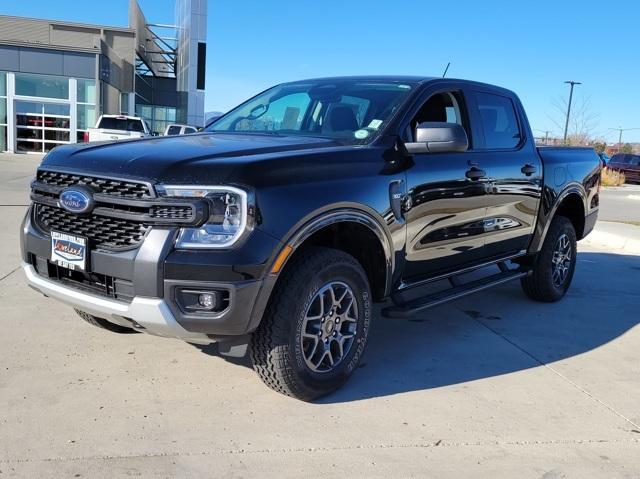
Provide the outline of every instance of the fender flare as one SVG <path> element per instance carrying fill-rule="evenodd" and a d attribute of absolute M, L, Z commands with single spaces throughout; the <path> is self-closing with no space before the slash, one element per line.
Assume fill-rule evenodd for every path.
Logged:
<path fill-rule="evenodd" d="M 382 247 L 385 257 L 386 272 L 385 287 L 385 296 L 390 293 L 392 279 L 395 266 L 395 258 L 393 250 L 393 243 L 389 232 L 372 214 L 360 209 L 349 207 L 341 207 L 315 215 L 300 226 L 295 227 L 294 231 L 288 235 L 284 242 L 293 248 L 293 251 L 297 250 L 304 242 L 308 238 L 318 231 L 330 225 L 340 223 L 357 223 L 365 226 L 376 235 Z"/>
<path fill-rule="evenodd" d="M 373 214 L 362 209 L 351 206 L 341 206 L 336 208 L 319 212 L 314 212 L 295 225 L 282 241 L 282 247 L 289 246 L 293 249 L 282 266 L 284 268 L 295 251 L 312 235 L 323 228 L 332 224 L 354 222 L 365 226 L 371 230 L 379 240 L 384 252 L 386 269 L 385 282 L 385 296 L 390 295 L 393 278 L 393 273 L 395 269 L 395 256 L 390 233 Z M 249 333 L 255 330 L 259 325 L 274 289 L 279 275 L 267 273 L 263 280 L 263 284 L 254 305 L 247 331 Z M 282 248 L 279 248 L 270 259 L 267 271 L 271 271 L 273 265 Z"/>
<path fill-rule="evenodd" d="M 580 197 L 585 215 L 587 210 L 587 199 L 581 184 L 573 182 L 565 186 L 565 187 L 558 195 L 554 202 L 551 209 L 544 219 L 545 223 L 542 230 L 538 236 L 537 234 L 532 241 L 529 251 L 535 253 L 539 252 L 546 238 L 550 224 L 556 214 L 559 207 L 568 196 L 575 194 Z"/>

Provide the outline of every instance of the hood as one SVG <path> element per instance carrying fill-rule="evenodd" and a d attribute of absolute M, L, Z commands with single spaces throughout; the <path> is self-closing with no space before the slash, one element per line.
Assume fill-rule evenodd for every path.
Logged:
<path fill-rule="evenodd" d="M 248 134 L 203 133 L 183 136 L 157 137 L 145 139 L 82 145 L 72 145 L 55 148 L 43 160 L 42 166 L 99 174 L 143 179 L 152 181 L 203 184 L 207 183 L 214 184 L 224 182 L 238 166 L 258 157 L 276 157 L 281 153 L 299 150 L 306 151 L 341 146 L 333 140 L 312 137 Z"/>

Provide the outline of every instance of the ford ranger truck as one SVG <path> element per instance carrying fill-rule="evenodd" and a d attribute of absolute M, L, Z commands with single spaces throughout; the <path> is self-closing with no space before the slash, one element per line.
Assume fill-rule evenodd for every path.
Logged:
<path fill-rule="evenodd" d="M 348 77 L 307 80 L 278 85 L 261 93 L 219 118 L 202 133 L 95 145 L 72 145 L 55 148 L 44 159 L 31 186 L 31 205 L 22 225 L 22 267 L 30 285 L 42 294 L 72 306 L 87 323 L 118 333 L 143 332 L 199 344 L 218 343 L 220 353 L 232 356 L 249 354 L 258 375 L 272 389 L 303 400 L 312 400 L 338 389 L 359 365 L 370 328 L 379 315 L 400 319 L 423 314 L 429 307 L 517 279 L 528 297 L 537 301 L 558 302 L 569 289 L 576 265 L 576 243 L 593 229 L 598 213 L 601 161 L 591 148 L 537 147 L 519 98 L 507 89 L 469 81 L 418 77 Z"/>

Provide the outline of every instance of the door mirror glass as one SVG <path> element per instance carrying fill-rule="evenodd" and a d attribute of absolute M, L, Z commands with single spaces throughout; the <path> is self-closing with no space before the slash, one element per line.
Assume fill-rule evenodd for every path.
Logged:
<path fill-rule="evenodd" d="M 414 154 L 429 153 L 463 152 L 468 149 L 468 139 L 464 128 L 460 125 L 455 123 L 437 122 L 425 122 L 418 124 L 416 129 L 415 142 L 409 142 L 404 144 L 408 152 Z"/>

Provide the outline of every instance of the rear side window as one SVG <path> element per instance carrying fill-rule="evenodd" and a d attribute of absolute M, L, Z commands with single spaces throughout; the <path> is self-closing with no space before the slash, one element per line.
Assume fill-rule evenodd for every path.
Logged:
<path fill-rule="evenodd" d="M 197 131 L 193 128 L 187 127 L 185 129 L 185 134 L 191 134 L 196 132 Z"/>
<path fill-rule="evenodd" d="M 520 143 L 521 135 L 519 128 L 515 109 L 512 101 L 507 97 L 487 93 L 475 92 L 481 125 L 485 140 L 485 144 L 484 149 L 509 149 L 514 148 Z"/>
<path fill-rule="evenodd" d="M 179 126 L 170 126 L 168 130 L 167 135 L 179 135 L 181 127 Z"/>
<path fill-rule="evenodd" d="M 117 130 L 139 132 L 143 132 L 144 130 L 143 125 L 141 120 L 134 120 L 125 118 L 103 117 L 100 122 L 97 128 L 113 130 Z"/>

